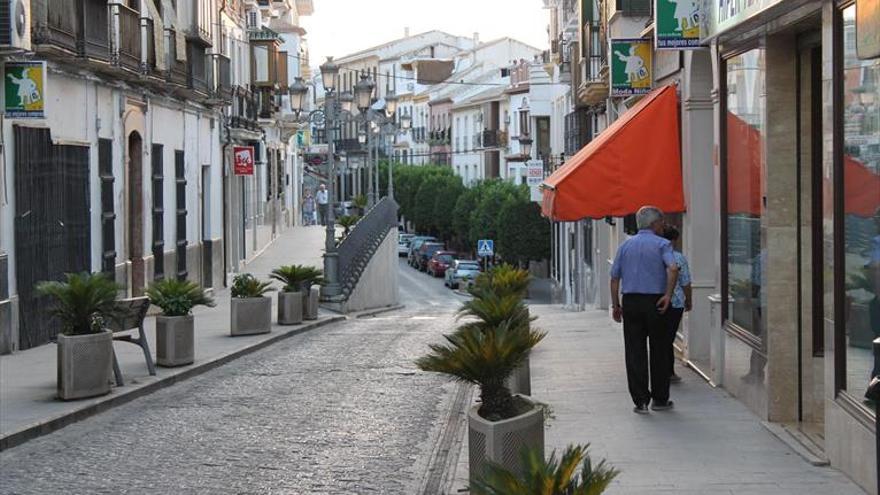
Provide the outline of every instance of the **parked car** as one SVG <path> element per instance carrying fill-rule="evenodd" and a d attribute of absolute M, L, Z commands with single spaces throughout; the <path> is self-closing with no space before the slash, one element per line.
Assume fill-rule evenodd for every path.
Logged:
<path fill-rule="evenodd" d="M 455 252 L 441 250 L 440 251 L 436 251 L 428 262 L 426 272 L 433 277 L 440 277 L 445 275 L 445 273 L 449 267 L 455 260 Z"/>
<path fill-rule="evenodd" d="M 423 242 L 421 245 L 417 254 L 416 261 L 416 268 L 423 272 L 427 271 L 428 263 L 433 255 L 437 252 L 445 249 L 444 244 L 437 242 Z"/>
<path fill-rule="evenodd" d="M 404 240 L 409 244 L 415 236 L 415 234 L 405 233 L 399 233 L 399 239 L 400 241 L 404 241 Z"/>
<path fill-rule="evenodd" d="M 481 270 L 479 262 L 474 260 L 455 260 L 450 267 L 446 270 L 444 284 L 451 289 L 457 289 L 462 284 L 468 284 L 478 276 Z"/>
<path fill-rule="evenodd" d="M 424 242 L 435 242 L 438 240 L 432 236 L 414 236 L 411 241 L 408 255 L 408 262 L 410 266 L 414 267 L 418 267 L 417 260 L 417 254 L 418 250 Z"/>
<path fill-rule="evenodd" d="M 410 243 L 409 239 L 400 238 L 398 244 L 398 256 L 403 257 L 408 256 L 409 251 Z"/>

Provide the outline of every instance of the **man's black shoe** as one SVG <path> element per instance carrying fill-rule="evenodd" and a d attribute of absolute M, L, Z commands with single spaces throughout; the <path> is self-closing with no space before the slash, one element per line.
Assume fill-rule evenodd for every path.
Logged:
<path fill-rule="evenodd" d="M 657 411 L 664 411 L 672 409 L 674 404 L 672 400 L 668 400 L 664 402 L 654 402 L 651 407 L 652 410 Z"/>
<path fill-rule="evenodd" d="M 682 377 L 674 373 L 670 376 L 670 383 L 678 383 L 682 381 Z"/>
<path fill-rule="evenodd" d="M 647 404 L 638 404 L 640 405 L 636 405 L 633 409 L 633 412 L 637 414 L 648 414 L 649 412 Z"/>

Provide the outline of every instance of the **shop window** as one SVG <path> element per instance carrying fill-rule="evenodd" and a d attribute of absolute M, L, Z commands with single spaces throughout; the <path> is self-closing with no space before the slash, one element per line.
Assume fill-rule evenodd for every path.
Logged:
<path fill-rule="evenodd" d="M 726 60 L 726 119 L 724 123 L 726 130 L 725 158 L 727 189 L 726 216 L 726 240 L 727 320 L 747 342 L 761 349 L 765 331 L 765 309 L 767 298 L 766 275 L 766 251 L 763 245 L 763 228 L 765 185 L 765 163 L 763 147 L 765 107 L 765 73 L 763 49 L 754 49 Z"/>
<path fill-rule="evenodd" d="M 872 350 L 872 340 L 880 335 L 880 150 L 877 145 L 880 139 L 880 59 L 858 60 L 854 43 L 844 42 L 843 49 L 842 119 L 843 157 L 838 162 L 843 174 L 843 201 L 836 213 L 843 216 L 842 246 L 843 254 L 843 272 L 844 305 L 843 311 L 845 338 L 845 388 L 860 396 L 871 378 L 880 371 L 874 361 Z M 855 6 L 843 10 L 843 34 L 845 40 L 855 40 Z"/>

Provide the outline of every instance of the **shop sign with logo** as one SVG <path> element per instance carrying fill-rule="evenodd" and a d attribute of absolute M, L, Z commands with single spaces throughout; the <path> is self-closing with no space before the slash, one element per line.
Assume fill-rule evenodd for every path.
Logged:
<path fill-rule="evenodd" d="M 46 63 L 42 61 L 28 61 L 26 62 L 5 62 L 3 71 L 4 91 L 4 111 L 6 116 L 12 118 L 45 118 Z"/>
<path fill-rule="evenodd" d="M 544 180 L 544 166 L 543 161 L 537 160 L 531 160 L 527 162 L 526 177 L 526 182 L 529 187 L 538 187 Z"/>
<path fill-rule="evenodd" d="M 856 4 L 856 50 L 858 58 L 863 59 L 871 59 L 880 57 L 880 1 L 876 0 L 859 0 Z"/>
<path fill-rule="evenodd" d="M 782 2 L 784 0 L 702 0 L 702 16 L 701 37 L 704 42 L 745 21 L 759 14 L 763 11 Z"/>
<path fill-rule="evenodd" d="M 614 39 L 610 41 L 611 49 L 611 80 L 610 97 L 624 97 L 647 94 L 651 91 L 652 81 L 652 42 L 647 39 Z"/>
<path fill-rule="evenodd" d="M 254 146 L 233 146 L 234 164 L 234 175 L 254 175 Z"/>
<path fill-rule="evenodd" d="M 684 49 L 700 47 L 700 20 L 701 0 L 656 0 L 655 9 L 656 14 L 655 23 L 655 41 L 657 49 Z"/>

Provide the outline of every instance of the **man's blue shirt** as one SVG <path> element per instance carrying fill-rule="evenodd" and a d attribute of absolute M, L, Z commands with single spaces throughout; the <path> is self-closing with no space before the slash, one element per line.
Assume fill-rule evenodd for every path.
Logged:
<path fill-rule="evenodd" d="M 670 241 L 659 236 L 649 229 L 642 229 L 634 236 L 624 242 L 618 250 L 611 272 L 611 278 L 622 280 L 621 287 L 622 294 L 665 294 L 667 278 L 666 273 L 667 266 L 672 266 L 676 263 Z"/>

